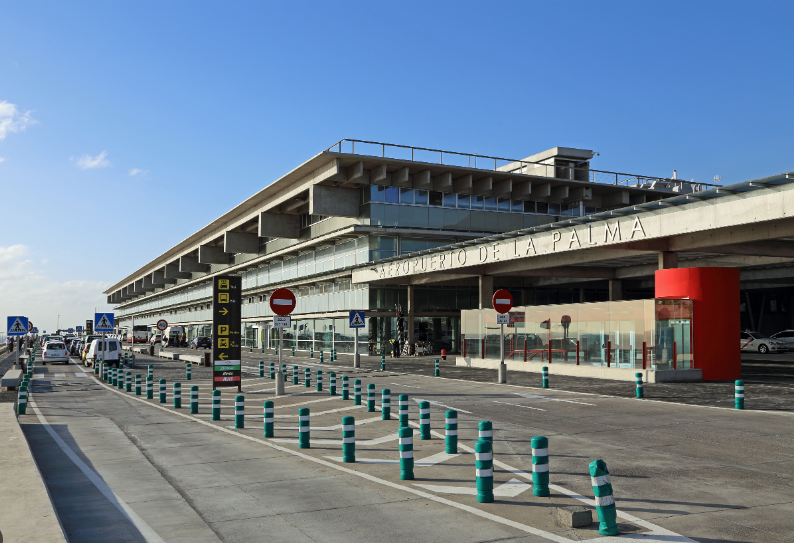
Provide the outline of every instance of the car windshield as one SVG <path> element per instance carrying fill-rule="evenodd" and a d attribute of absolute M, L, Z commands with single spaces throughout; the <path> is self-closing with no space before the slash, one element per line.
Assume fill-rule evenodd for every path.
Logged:
<path fill-rule="evenodd" d="M 750 334 L 756 339 L 767 339 L 770 337 L 766 335 L 761 333 L 753 332 Z"/>
<path fill-rule="evenodd" d="M 47 350 L 62 350 L 65 348 L 63 343 L 50 343 L 46 345 Z"/>

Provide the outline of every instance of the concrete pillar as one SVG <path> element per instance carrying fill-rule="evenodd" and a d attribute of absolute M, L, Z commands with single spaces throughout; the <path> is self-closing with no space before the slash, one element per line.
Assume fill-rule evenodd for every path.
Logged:
<path fill-rule="evenodd" d="M 479 276 L 479 309 L 493 309 L 492 301 L 493 293 L 493 276 Z"/>
<path fill-rule="evenodd" d="M 416 312 L 415 303 L 415 287 L 412 285 L 408 285 L 407 290 L 407 317 L 406 321 L 408 336 L 408 340 L 410 351 L 414 353 L 414 344 L 415 310 Z"/>
<path fill-rule="evenodd" d="M 658 253 L 658 269 L 669 269 L 678 268 L 678 256 L 677 252 L 668 252 L 664 251 Z"/>
<path fill-rule="evenodd" d="M 622 284 L 621 280 L 609 280 L 609 301 L 620 301 L 622 298 Z"/>
<path fill-rule="evenodd" d="M 585 290 L 584 288 L 580 288 L 579 291 L 579 302 L 581 303 L 585 303 Z"/>

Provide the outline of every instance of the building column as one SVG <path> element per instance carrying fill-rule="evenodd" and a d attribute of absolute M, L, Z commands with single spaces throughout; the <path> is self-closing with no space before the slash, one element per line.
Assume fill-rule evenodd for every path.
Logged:
<path fill-rule="evenodd" d="M 479 309 L 492 309 L 493 307 L 492 301 L 493 295 L 493 276 L 479 276 Z"/>
<path fill-rule="evenodd" d="M 622 284 L 621 280 L 609 280 L 609 301 L 620 301 L 622 298 Z"/>
<path fill-rule="evenodd" d="M 415 352 L 414 335 L 414 330 L 415 304 L 415 287 L 412 285 L 408 285 L 407 290 L 407 316 L 406 323 L 408 335 L 409 351 L 411 353 Z"/>
<path fill-rule="evenodd" d="M 669 269 L 678 268 L 678 256 L 677 252 L 669 252 L 665 251 L 658 253 L 658 269 Z"/>

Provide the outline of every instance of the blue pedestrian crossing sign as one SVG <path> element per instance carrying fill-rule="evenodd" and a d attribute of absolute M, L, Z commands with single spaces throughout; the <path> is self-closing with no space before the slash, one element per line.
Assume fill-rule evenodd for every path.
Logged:
<path fill-rule="evenodd" d="M 26 335 L 28 332 L 28 318 L 21 316 L 8 316 L 7 319 L 7 335 L 12 336 L 17 336 Z"/>
<path fill-rule="evenodd" d="M 114 313 L 95 313 L 94 326 L 94 332 L 113 332 L 114 317 Z"/>
<path fill-rule="evenodd" d="M 38 328 L 36 327 L 34 327 L 32 333 L 37 334 L 38 334 Z"/>
<path fill-rule="evenodd" d="M 74 329 L 73 328 L 69 328 L 68 331 L 68 333 L 73 333 L 74 331 Z"/>
<path fill-rule="evenodd" d="M 77 332 L 79 333 L 83 331 L 83 327 L 81 326 L 77 326 L 76 329 Z"/>
<path fill-rule="evenodd" d="M 349 311 L 349 328 L 363 328 L 366 326 L 365 315 L 365 311 Z"/>

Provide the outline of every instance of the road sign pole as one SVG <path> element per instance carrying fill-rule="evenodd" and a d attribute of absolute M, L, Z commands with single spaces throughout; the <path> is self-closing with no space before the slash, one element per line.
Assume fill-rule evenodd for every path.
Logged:
<path fill-rule="evenodd" d="M 353 367 L 356 368 L 360 368 L 359 340 L 359 329 L 355 328 L 354 358 L 354 362 Z"/>
<path fill-rule="evenodd" d="M 106 360 L 106 351 L 105 353 L 106 347 L 105 334 L 103 331 L 102 336 L 102 359 L 103 361 Z"/>
<path fill-rule="evenodd" d="M 500 324 L 500 363 L 498 373 L 498 383 L 506 383 L 506 368 L 504 350 L 504 324 Z"/>
<path fill-rule="evenodd" d="M 283 346 L 283 328 L 279 328 L 279 336 L 278 359 L 278 366 L 279 370 L 282 366 Z M 277 379 L 284 379 L 278 373 L 277 375 Z"/>

